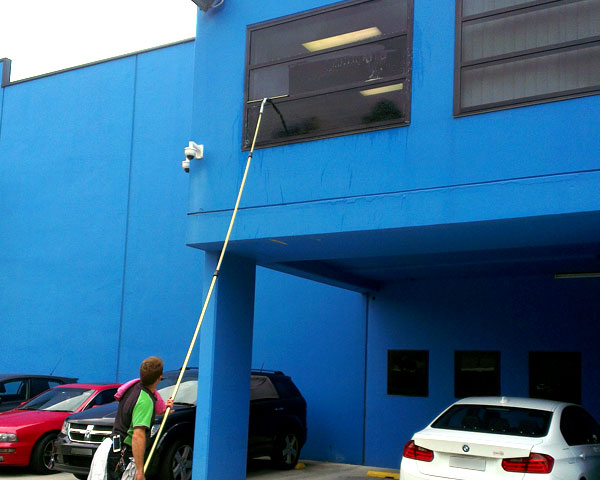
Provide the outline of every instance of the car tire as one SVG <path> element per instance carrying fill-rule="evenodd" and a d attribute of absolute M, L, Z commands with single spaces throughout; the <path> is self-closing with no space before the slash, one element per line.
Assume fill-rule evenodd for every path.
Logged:
<path fill-rule="evenodd" d="M 77 479 L 82 480 L 87 480 L 88 476 L 87 474 L 73 474 Z"/>
<path fill-rule="evenodd" d="M 173 443 L 168 449 L 165 454 L 161 459 L 160 480 L 190 480 L 192 471 L 193 449 L 191 442 L 178 440 Z"/>
<path fill-rule="evenodd" d="M 52 473 L 56 473 L 50 468 L 52 464 L 51 459 L 52 459 L 53 443 L 58 433 L 54 432 L 45 435 L 40 438 L 33 448 L 30 460 L 30 467 L 36 474 L 41 475 L 51 474 Z"/>
<path fill-rule="evenodd" d="M 276 468 L 286 470 L 294 468 L 298 462 L 300 454 L 300 444 L 298 436 L 295 431 L 289 430 L 277 435 L 275 439 L 273 447 L 273 452 L 271 456 L 271 461 Z"/>

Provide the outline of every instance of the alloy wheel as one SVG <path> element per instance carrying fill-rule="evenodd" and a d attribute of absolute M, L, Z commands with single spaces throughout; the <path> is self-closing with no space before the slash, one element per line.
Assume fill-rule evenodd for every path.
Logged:
<path fill-rule="evenodd" d="M 42 459 L 44 466 L 49 470 L 53 469 L 52 468 L 54 463 L 53 458 L 53 441 L 51 440 L 44 445 L 44 447 L 42 455 Z"/>
<path fill-rule="evenodd" d="M 283 457 L 283 462 L 288 465 L 290 465 L 294 463 L 298 454 L 298 439 L 294 433 L 289 433 L 284 437 L 284 441 L 282 453 Z"/>
<path fill-rule="evenodd" d="M 181 445 L 177 450 L 173 458 L 172 469 L 173 474 L 172 477 L 175 480 L 191 480 L 193 453 L 193 449 L 188 445 Z"/>

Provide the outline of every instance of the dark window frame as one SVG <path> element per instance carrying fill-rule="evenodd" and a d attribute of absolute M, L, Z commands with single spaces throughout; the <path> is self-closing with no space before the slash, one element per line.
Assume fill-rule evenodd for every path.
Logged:
<path fill-rule="evenodd" d="M 255 149 L 268 148 L 322 139 L 362 133 L 379 130 L 408 126 L 411 119 L 413 32 L 414 28 L 414 0 L 405 0 L 407 11 L 407 25 L 406 32 L 402 34 L 383 35 L 374 39 L 369 39 L 353 43 L 350 47 L 344 46 L 327 49 L 326 53 L 338 51 L 404 36 L 406 37 L 406 74 L 391 77 L 373 86 L 384 86 L 396 80 L 403 80 L 406 95 L 406 115 L 402 121 L 394 120 L 382 121 L 375 126 L 350 129 L 345 127 L 322 134 L 305 134 L 262 145 L 256 144 Z M 244 80 L 244 101 L 243 106 L 241 150 L 246 151 L 250 150 L 251 145 L 245 141 L 253 135 L 246 135 L 246 126 L 248 115 L 249 102 L 257 102 L 263 99 L 249 99 L 250 79 L 250 71 L 258 69 L 316 56 L 310 52 L 287 58 L 283 61 L 274 61 L 259 63 L 251 66 L 251 36 L 254 31 L 269 28 L 361 4 L 368 3 L 374 0 L 346 0 L 306 11 L 246 26 L 246 37 L 245 67 Z M 309 94 L 297 95 L 290 99 L 281 99 L 277 102 L 293 101 L 298 99 L 315 97 L 358 89 L 364 85 L 353 84 L 340 89 L 329 88 L 313 92 Z M 253 134 L 255 125 L 251 125 L 249 133 Z"/>
<path fill-rule="evenodd" d="M 387 349 L 387 371 L 386 394 L 389 396 L 404 396 L 424 398 L 429 397 L 429 361 L 430 359 L 429 350 L 399 349 Z M 424 372 L 425 378 L 421 386 L 424 389 L 418 393 L 414 393 L 414 390 L 418 390 L 417 385 L 422 382 L 417 382 L 402 391 L 399 391 L 392 388 L 391 381 L 390 365 L 392 362 L 392 356 L 397 353 L 400 353 L 405 355 L 416 354 L 414 361 L 419 361 L 418 355 L 422 355 L 425 363 Z M 413 393 L 409 392 L 413 389 Z M 417 375 L 419 371 L 414 374 Z"/>
<path fill-rule="evenodd" d="M 583 365 L 581 352 L 577 351 L 530 351 L 528 357 L 529 397 L 553 400 L 581 404 L 583 383 L 582 378 L 582 371 Z M 561 365 L 565 365 L 569 361 L 574 361 L 577 370 L 569 373 L 568 377 L 566 376 L 561 377 L 557 374 L 553 374 L 552 378 L 557 381 L 554 385 L 550 384 L 550 393 L 545 393 L 539 394 L 535 391 L 535 387 L 539 384 L 539 380 L 549 376 L 547 371 L 537 369 L 539 365 L 550 366 L 553 362 L 557 362 L 560 360 Z M 568 390 L 568 398 L 563 396 L 565 387 L 559 382 L 565 378 L 567 378 L 573 383 Z M 559 393 L 552 393 L 555 386 L 563 386 Z"/>
<path fill-rule="evenodd" d="M 600 84 L 593 87 L 586 87 L 553 93 L 536 95 L 517 99 L 494 102 L 465 108 L 461 108 L 461 74 L 464 69 L 479 67 L 483 65 L 492 65 L 539 57 L 561 51 L 565 52 L 572 51 L 595 44 L 600 45 L 600 36 L 591 37 L 583 41 L 577 40 L 554 45 L 529 49 L 467 62 L 462 62 L 462 49 L 463 45 L 462 32 L 463 24 L 493 17 L 500 18 L 513 15 L 517 12 L 524 11 L 533 11 L 550 7 L 560 4 L 574 3 L 580 0 L 535 0 L 517 5 L 484 12 L 463 17 L 462 10 L 464 0 L 456 0 L 455 29 L 454 95 L 453 104 L 453 117 L 460 117 L 558 101 L 600 94 Z"/>
<path fill-rule="evenodd" d="M 454 353 L 454 394 L 455 398 L 465 398 L 471 396 L 501 396 L 501 352 L 496 350 L 456 350 Z M 461 354 L 482 354 L 494 357 L 496 364 L 496 370 L 495 375 L 498 377 L 493 380 L 497 383 L 497 390 L 493 393 L 475 393 L 461 394 L 465 392 L 459 391 L 459 389 L 463 384 L 457 380 L 460 374 L 459 363 L 459 358 Z"/>

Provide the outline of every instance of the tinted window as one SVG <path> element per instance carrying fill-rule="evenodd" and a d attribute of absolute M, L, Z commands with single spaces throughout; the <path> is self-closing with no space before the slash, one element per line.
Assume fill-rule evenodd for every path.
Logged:
<path fill-rule="evenodd" d="M 34 378 L 30 380 L 30 385 L 31 391 L 30 396 L 32 397 L 37 395 L 49 389 L 50 385 L 48 381 L 44 379 L 43 379 Z"/>
<path fill-rule="evenodd" d="M 87 408 L 91 408 L 92 407 L 106 404 L 115 401 L 114 395 L 115 395 L 118 389 L 112 389 L 104 390 L 98 393 L 90 403 Z"/>
<path fill-rule="evenodd" d="M 576 445 L 596 444 L 600 443 L 600 427 L 593 417 L 581 407 L 571 406 L 566 408 L 562 411 L 560 426 L 561 432 L 566 442 L 571 446 Z"/>
<path fill-rule="evenodd" d="M 558 99 L 569 96 L 593 93 L 600 91 L 600 0 L 555 1 L 537 5 L 521 0 L 457 0 L 457 43 L 455 65 L 455 114 L 466 113 L 544 100 Z"/>
<path fill-rule="evenodd" d="M 428 396 L 428 351 L 400 350 L 388 350 L 388 372 L 387 391 L 388 395 L 424 396 Z"/>
<path fill-rule="evenodd" d="M 250 392 L 250 400 L 254 401 L 272 399 L 278 399 L 279 395 L 276 388 L 268 377 L 260 375 L 251 375 Z"/>
<path fill-rule="evenodd" d="M 500 352 L 470 351 L 455 351 L 455 397 L 460 398 L 472 396 L 500 396 Z"/>
<path fill-rule="evenodd" d="M 26 400 L 26 380 L 9 380 L 4 382 L 0 383 L 0 396 L 2 399 L 14 401 L 17 400 Z"/>
<path fill-rule="evenodd" d="M 581 352 L 529 352 L 529 397 L 561 401 L 581 404 Z"/>
<path fill-rule="evenodd" d="M 462 404 L 453 406 L 432 424 L 432 428 L 511 435 L 530 437 L 542 437 L 546 435 L 552 418 L 552 412 L 539 410 L 510 407 Z"/>
<path fill-rule="evenodd" d="M 268 103 L 265 109 L 256 145 L 267 146 L 333 135 L 406 124 L 409 120 L 411 63 L 410 59 L 412 0 L 370 0 L 359 2 L 354 1 L 248 27 L 248 39 L 244 148 L 248 148 L 253 138 L 261 100 L 266 97 L 284 97 L 274 99 L 276 109 Z"/>
<path fill-rule="evenodd" d="M 524 4 L 531 3 L 532 0 L 464 0 L 463 5 L 463 14 L 468 16 L 469 15 L 484 13 L 503 9 L 509 7 L 521 6 Z"/>
<path fill-rule="evenodd" d="M 301 396 L 299 391 L 288 377 L 282 377 L 284 376 L 276 377 L 271 378 L 279 394 L 283 398 L 292 398 Z"/>

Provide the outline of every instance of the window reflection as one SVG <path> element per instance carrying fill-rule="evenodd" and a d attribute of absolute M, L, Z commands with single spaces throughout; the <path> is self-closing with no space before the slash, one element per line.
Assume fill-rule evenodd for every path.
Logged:
<path fill-rule="evenodd" d="M 359 3 L 343 4 L 249 27 L 248 33 L 249 47 L 245 121 L 243 148 L 249 148 L 253 137 L 258 115 L 260 100 L 277 96 L 276 109 L 267 104 L 256 145 L 260 147 L 407 124 L 409 120 L 410 90 L 410 49 L 409 18 L 412 13 L 412 0 L 366 0 Z"/>

